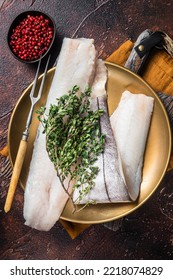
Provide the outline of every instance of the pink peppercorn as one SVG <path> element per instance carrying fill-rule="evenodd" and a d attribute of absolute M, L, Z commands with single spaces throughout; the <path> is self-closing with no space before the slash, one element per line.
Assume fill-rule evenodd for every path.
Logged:
<path fill-rule="evenodd" d="M 30 61 L 39 59 L 48 49 L 52 41 L 54 33 L 53 27 L 50 20 L 42 15 L 27 15 L 24 19 L 20 21 L 18 25 L 12 30 L 12 33 L 10 37 L 9 43 L 13 52 L 21 59 L 23 60 Z"/>

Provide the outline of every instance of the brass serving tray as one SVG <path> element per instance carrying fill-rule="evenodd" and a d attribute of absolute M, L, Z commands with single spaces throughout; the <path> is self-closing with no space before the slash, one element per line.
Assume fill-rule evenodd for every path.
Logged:
<path fill-rule="evenodd" d="M 108 74 L 107 89 L 109 114 L 111 115 L 117 106 L 121 97 L 122 92 L 127 89 L 137 94 L 142 93 L 154 97 L 155 101 L 151 125 L 148 137 L 146 148 L 144 161 L 143 176 L 139 198 L 135 203 L 125 203 L 103 204 L 91 205 L 79 212 L 73 214 L 71 204 L 67 203 L 61 216 L 62 219 L 69 221 L 88 224 L 93 223 L 100 223 L 115 220 L 128 214 L 140 207 L 153 193 L 157 188 L 165 173 L 168 165 L 171 151 L 171 130 L 167 114 L 161 101 L 153 90 L 143 79 L 126 68 L 110 63 L 105 62 L 108 69 Z M 8 139 L 9 153 L 12 165 L 13 165 L 17 152 L 22 133 L 23 132 L 30 105 L 29 95 L 32 84 L 26 88 L 15 107 L 10 120 L 8 134 Z M 34 113 L 33 120 L 31 125 L 27 151 L 20 178 L 20 184 L 24 190 L 25 187 L 33 148 L 33 144 L 37 129 L 39 123 L 37 119 L 36 113 Z M 47 96 L 51 83 L 55 69 L 54 67 L 48 71 L 45 83 L 43 94 L 41 99 L 36 106 L 36 109 L 45 104 Z M 37 85 L 38 88 L 42 76 L 40 76 Z"/>

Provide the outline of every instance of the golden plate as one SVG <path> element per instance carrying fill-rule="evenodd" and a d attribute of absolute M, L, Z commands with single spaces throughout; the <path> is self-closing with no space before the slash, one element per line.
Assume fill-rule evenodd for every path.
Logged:
<path fill-rule="evenodd" d="M 135 93 L 142 93 L 155 98 L 154 110 L 145 153 L 143 173 L 143 179 L 140 194 L 138 200 L 134 203 L 101 204 L 93 205 L 87 207 L 78 213 L 72 214 L 71 204 L 68 202 L 61 216 L 62 219 L 69 221 L 88 224 L 92 223 L 100 223 L 117 219 L 126 215 L 137 209 L 139 207 L 151 196 L 158 186 L 166 171 L 170 156 L 171 150 L 171 131 L 169 121 L 165 109 L 160 100 L 152 89 L 143 79 L 126 68 L 110 63 L 106 63 L 108 70 L 108 80 L 107 84 L 108 102 L 109 113 L 112 114 L 119 102 L 122 92 L 127 89 Z M 30 102 L 29 95 L 32 83 L 23 93 L 18 101 L 12 114 L 9 126 L 8 137 L 9 152 L 12 165 L 13 165 L 22 133 L 24 129 L 26 120 L 30 106 Z M 27 152 L 20 178 L 20 183 L 23 189 L 25 186 L 31 158 L 34 140 L 38 125 L 37 115 L 34 112 L 33 120 L 30 129 L 30 133 Z M 55 69 L 53 68 L 48 71 L 45 83 L 44 91 L 41 99 L 36 106 L 36 109 L 45 104 L 47 96 Z M 41 75 L 36 86 L 38 87 L 42 76 Z"/>

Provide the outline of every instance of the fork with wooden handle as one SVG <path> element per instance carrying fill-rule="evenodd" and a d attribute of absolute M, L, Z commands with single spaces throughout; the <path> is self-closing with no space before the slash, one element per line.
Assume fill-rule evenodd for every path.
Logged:
<path fill-rule="evenodd" d="M 10 183 L 5 203 L 4 210 L 7 213 L 11 208 L 15 192 L 20 175 L 26 153 L 29 133 L 29 129 L 32 119 L 32 118 L 34 107 L 37 102 L 40 98 L 42 94 L 45 79 L 48 66 L 50 58 L 50 56 L 49 56 L 47 61 L 42 79 L 38 94 L 35 98 L 34 96 L 35 90 L 40 68 L 41 60 L 40 58 L 33 84 L 30 94 L 31 107 L 28 116 L 25 129 L 22 135 L 22 138 L 20 142 L 19 147 L 16 158 Z"/>

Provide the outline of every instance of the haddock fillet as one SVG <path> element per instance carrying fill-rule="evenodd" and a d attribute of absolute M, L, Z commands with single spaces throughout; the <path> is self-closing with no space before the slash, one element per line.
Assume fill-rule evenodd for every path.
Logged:
<path fill-rule="evenodd" d="M 100 120 L 100 129 L 101 133 L 106 135 L 105 147 L 103 153 L 99 155 L 98 159 L 95 164 L 95 166 L 99 167 L 99 172 L 95 180 L 95 185 L 91 191 L 80 200 L 79 199 L 79 193 L 82 187 L 74 190 L 73 195 L 74 202 L 77 204 L 85 204 L 89 202 L 104 203 L 117 202 L 128 201 L 130 200 L 125 184 L 121 166 L 121 162 L 118 153 L 117 146 L 115 141 L 110 123 L 107 107 L 107 96 L 105 87 L 107 79 L 107 72 L 103 61 L 98 59 L 97 64 L 96 73 L 92 88 L 92 93 L 91 106 L 92 110 L 103 109 L 104 113 Z"/>
<path fill-rule="evenodd" d="M 130 196 L 133 201 L 135 201 L 139 195 L 140 187 L 142 179 L 142 175 L 144 156 L 145 148 L 150 125 L 154 102 L 154 98 L 147 96 L 143 94 L 134 94 L 126 90 L 122 95 L 119 105 L 110 118 L 112 128 L 117 145 L 121 160 L 122 166 L 127 188 Z"/>
<path fill-rule="evenodd" d="M 68 198 L 68 196 L 63 189 L 57 176 L 53 164 L 50 160 L 46 151 L 45 145 L 46 143 L 45 134 L 42 133 L 43 131 L 42 125 L 40 124 L 35 142 L 34 147 L 24 198 L 24 212 L 25 224 L 35 229 L 47 231 L 54 225 L 59 218 Z M 48 97 L 46 105 L 47 111 L 48 112 L 50 105 L 56 103 L 56 98 L 57 98 L 65 94 L 75 85 L 79 86 L 81 91 L 84 91 L 87 86 L 91 86 L 92 84 L 95 72 L 96 52 L 92 39 L 73 39 L 65 38 L 62 47 Z"/>
<path fill-rule="evenodd" d="M 98 159 L 95 164 L 100 170 L 96 177 L 95 181 L 95 185 L 88 194 L 84 196 L 81 200 L 78 200 L 80 189 L 81 191 L 82 187 L 74 190 L 73 197 L 75 204 L 85 204 L 94 202 L 99 203 L 124 202 L 130 200 L 126 187 L 123 177 L 121 166 L 121 162 L 120 162 L 116 144 L 111 127 L 107 109 L 107 99 L 105 95 L 92 99 L 92 108 L 94 111 L 98 109 L 104 109 L 104 114 L 100 118 L 100 127 L 101 133 L 106 135 L 106 139 L 105 143 L 104 152 L 99 155 Z"/>

